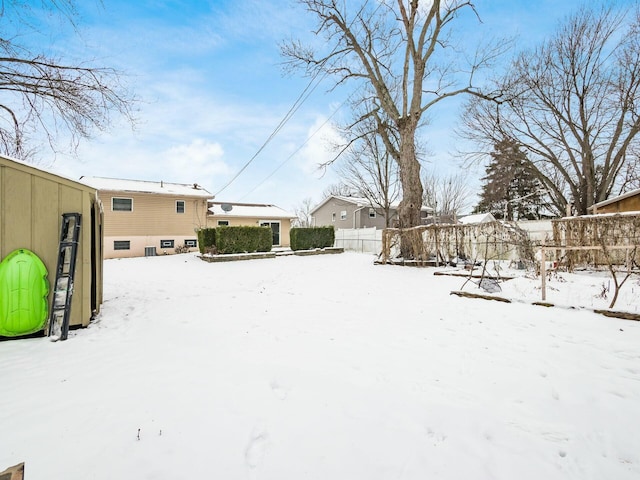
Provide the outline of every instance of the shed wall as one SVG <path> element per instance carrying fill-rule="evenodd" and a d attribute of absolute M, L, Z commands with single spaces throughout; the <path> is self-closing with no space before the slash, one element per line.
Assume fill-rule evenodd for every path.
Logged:
<path fill-rule="evenodd" d="M 50 285 L 54 284 L 57 265 L 60 229 L 63 213 L 78 212 L 82 214 L 81 238 L 79 242 L 74 284 L 74 290 L 70 321 L 71 326 L 88 325 L 94 311 L 98 312 L 102 298 L 102 255 L 98 224 L 95 229 L 97 234 L 92 237 L 92 209 L 98 208 L 95 190 L 83 185 L 23 164 L 0 157 L 0 258 L 4 258 L 15 249 L 26 248 L 38 255 L 46 266 Z M 93 215 L 94 221 L 99 223 L 100 215 Z M 53 292 L 50 290 L 49 303 L 50 309 Z M 97 250 L 92 258 L 92 245 Z"/>
<path fill-rule="evenodd" d="M 636 195 L 615 202 L 611 204 L 598 208 L 597 210 L 597 214 L 640 211 L 640 195 Z"/>

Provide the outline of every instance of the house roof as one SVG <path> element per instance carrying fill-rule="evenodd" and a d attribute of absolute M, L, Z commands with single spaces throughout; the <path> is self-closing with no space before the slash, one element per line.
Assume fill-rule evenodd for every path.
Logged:
<path fill-rule="evenodd" d="M 313 214 L 332 199 L 352 204 L 359 207 L 380 208 L 377 206 L 372 204 L 367 198 L 361 197 L 349 196 L 331 195 L 323 200 L 322 202 L 312 209 L 310 213 Z M 399 201 L 391 203 L 390 208 L 396 210 L 399 208 Z M 421 208 L 422 211 L 432 212 L 433 210 L 431 207 L 423 206 Z"/>
<path fill-rule="evenodd" d="M 209 210 L 210 214 L 216 217 L 223 218 L 237 217 L 252 218 L 275 219 L 291 219 L 297 217 L 275 205 L 269 204 L 254 204 L 231 202 L 209 202 Z M 232 210 L 226 211 L 222 209 L 223 204 L 227 209 L 229 205 Z"/>
<path fill-rule="evenodd" d="M 635 189 L 620 195 L 608 199 L 597 203 L 588 208 L 588 210 L 591 210 L 600 208 L 616 202 L 621 200 L 635 196 L 640 194 L 640 189 Z"/>
<path fill-rule="evenodd" d="M 100 191 L 128 192 L 135 193 L 145 193 L 165 195 L 197 197 L 212 199 L 213 195 L 205 189 L 197 184 L 183 184 L 158 181 L 160 182 L 136 180 L 119 179 L 100 177 L 88 177 L 82 176 L 80 181 Z"/>
<path fill-rule="evenodd" d="M 490 213 L 485 213 L 481 214 L 477 214 L 469 215 L 459 218 L 458 221 L 463 224 L 485 223 L 495 221 L 495 217 Z"/>

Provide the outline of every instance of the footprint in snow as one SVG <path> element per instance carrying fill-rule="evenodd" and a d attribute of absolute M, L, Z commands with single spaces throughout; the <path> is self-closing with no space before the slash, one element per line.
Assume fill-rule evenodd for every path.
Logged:
<path fill-rule="evenodd" d="M 437 432 L 432 429 L 428 426 L 426 429 L 426 436 L 432 441 L 434 446 L 436 446 L 442 443 L 447 439 L 447 435 L 442 433 Z"/>
<path fill-rule="evenodd" d="M 252 432 L 244 454 L 245 458 L 245 462 L 248 467 L 252 469 L 259 467 L 263 460 L 265 454 L 268 435 L 264 429 L 260 428 L 255 428 Z"/>
<path fill-rule="evenodd" d="M 288 394 L 288 389 L 282 385 L 277 382 L 277 380 L 272 380 L 270 383 L 270 387 L 275 396 L 281 400 L 285 400 L 287 398 Z"/>

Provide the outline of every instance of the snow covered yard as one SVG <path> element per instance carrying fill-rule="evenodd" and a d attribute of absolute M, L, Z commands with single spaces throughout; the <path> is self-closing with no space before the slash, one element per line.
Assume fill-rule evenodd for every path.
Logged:
<path fill-rule="evenodd" d="M 450 291 L 461 289 L 463 278 L 433 276 L 433 269 L 375 266 L 370 255 L 349 254 L 294 257 L 211 264 L 190 255 L 105 261 L 105 300 L 100 318 L 87 329 L 72 331 L 67 342 L 51 343 L 45 338 L 0 342 L 0 469 L 26 461 L 26 480 L 201 479 L 573 479 L 639 479 L 640 471 L 640 323 L 607 318 L 585 310 L 551 309 L 520 303 L 508 304 L 450 296 Z"/>
<path fill-rule="evenodd" d="M 546 294 L 545 301 L 559 307 L 580 308 L 593 310 L 608 309 L 615 292 L 615 283 L 610 273 L 605 270 L 587 270 L 571 272 L 547 270 L 545 290 Z M 542 301 L 542 286 L 541 277 L 529 271 L 511 269 L 498 266 L 497 270 L 492 266 L 493 262 L 489 262 L 486 271 L 487 275 L 512 279 L 499 282 L 499 290 L 490 293 L 494 296 L 530 303 Z M 610 310 L 634 314 L 640 314 L 640 276 L 634 273 L 621 285 L 614 307 Z M 476 278 L 469 282 L 463 282 L 464 291 L 478 291 L 480 280 Z M 615 273 L 620 284 L 625 278 L 625 272 Z M 439 272 L 447 273 L 456 270 L 442 267 Z M 482 268 L 478 267 L 473 272 L 478 275 L 482 274 Z M 458 269 L 460 275 L 466 275 Z"/>

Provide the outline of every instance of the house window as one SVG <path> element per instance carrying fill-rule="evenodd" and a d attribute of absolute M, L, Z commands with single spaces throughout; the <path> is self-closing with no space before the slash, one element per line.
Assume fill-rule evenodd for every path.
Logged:
<path fill-rule="evenodd" d="M 130 241 L 114 241 L 114 250 L 130 250 Z"/>
<path fill-rule="evenodd" d="M 217 223 L 218 226 L 229 226 L 229 221 L 225 220 L 219 220 Z"/>
<path fill-rule="evenodd" d="M 373 208 L 369 208 L 369 218 L 376 218 L 376 210 Z"/>
<path fill-rule="evenodd" d="M 347 216 L 347 212 L 348 211 L 344 210 L 340 212 L 340 216 L 341 220 L 346 220 Z"/>
<path fill-rule="evenodd" d="M 126 198 L 112 197 L 112 211 L 132 211 L 133 198 Z"/>
<path fill-rule="evenodd" d="M 174 246 L 174 240 L 161 240 L 160 243 L 160 247 L 163 248 L 173 248 Z"/>
<path fill-rule="evenodd" d="M 185 201 L 181 200 L 177 200 L 179 201 L 176 201 L 176 213 L 180 214 L 185 213 Z"/>
<path fill-rule="evenodd" d="M 336 219 L 336 215 L 334 211 L 331 216 L 332 223 L 333 221 L 334 223 Z"/>
<path fill-rule="evenodd" d="M 184 241 L 185 248 L 186 247 L 197 247 L 197 240 L 195 239 L 188 239 Z"/>

